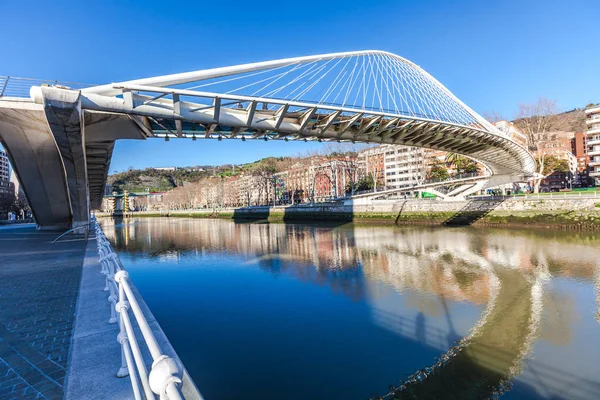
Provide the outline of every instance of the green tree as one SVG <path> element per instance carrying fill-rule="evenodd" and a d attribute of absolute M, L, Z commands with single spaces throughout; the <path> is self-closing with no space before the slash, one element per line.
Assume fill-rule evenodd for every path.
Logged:
<path fill-rule="evenodd" d="M 465 156 L 455 153 L 449 153 L 446 157 L 446 163 L 452 166 L 457 170 L 457 174 L 468 173 L 473 173 L 478 171 L 478 167 L 477 163 L 473 160 Z"/>
<path fill-rule="evenodd" d="M 527 147 L 531 154 L 536 158 L 537 170 L 538 175 L 534 181 L 534 193 L 538 193 L 546 169 L 545 165 L 548 151 L 551 144 L 548 134 L 560 119 L 564 119 L 564 115 L 559 115 L 559 111 L 555 101 L 540 97 L 536 103 L 520 104 L 515 124 L 527 137 Z"/>
<path fill-rule="evenodd" d="M 374 187 L 375 183 L 372 175 L 368 175 L 361 178 L 355 183 L 354 188 L 354 192 L 359 191 L 363 191 L 372 190 Z M 348 183 L 345 188 L 346 194 L 351 194 L 353 191 L 352 184 Z"/>
<path fill-rule="evenodd" d="M 550 175 L 555 172 L 569 172 L 570 170 L 569 165 L 567 160 L 558 158 L 555 156 L 550 155 L 545 157 L 543 168 L 540 168 L 539 161 L 538 162 L 538 170 L 545 176 Z"/>
<path fill-rule="evenodd" d="M 430 166 L 428 175 L 428 179 L 440 180 L 444 180 L 449 178 L 449 174 L 446 165 L 442 162 L 440 160 L 436 159 Z"/>

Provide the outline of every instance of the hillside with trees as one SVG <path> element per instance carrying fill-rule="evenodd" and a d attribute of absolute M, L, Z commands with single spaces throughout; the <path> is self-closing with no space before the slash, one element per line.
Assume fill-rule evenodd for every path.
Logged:
<path fill-rule="evenodd" d="M 552 118 L 550 118 L 546 127 L 546 132 L 556 132 L 560 131 L 565 132 L 584 132 L 586 129 L 586 124 L 585 109 L 581 109 L 577 108 L 566 112 L 557 112 L 552 114 Z M 514 120 L 513 123 L 518 127 L 522 129 L 526 126 L 523 116 Z"/>
<path fill-rule="evenodd" d="M 218 166 L 179 167 L 174 169 L 162 169 L 148 168 L 141 170 L 131 168 L 127 171 L 109 175 L 106 182 L 112 186 L 112 190 L 120 193 L 126 190 L 130 192 L 165 192 L 184 185 L 198 182 L 213 177 L 226 177 L 238 175 L 244 173 L 260 174 L 262 172 L 271 174 L 282 170 L 292 162 L 293 158 L 289 157 L 268 157 L 251 163 L 236 165 L 229 164 Z"/>
<path fill-rule="evenodd" d="M 126 190 L 132 192 L 142 192 L 148 190 L 152 192 L 160 192 L 170 190 L 178 186 L 182 186 L 186 182 L 196 182 L 213 172 L 205 169 L 193 170 L 184 169 L 166 170 L 150 168 L 141 170 L 133 169 L 108 176 L 107 183 L 111 185 L 114 191 L 119 192 Z"/>

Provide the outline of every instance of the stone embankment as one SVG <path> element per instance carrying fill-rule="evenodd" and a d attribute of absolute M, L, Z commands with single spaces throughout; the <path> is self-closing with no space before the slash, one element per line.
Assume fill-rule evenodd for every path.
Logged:
<path fill-rule="evenodd" d="M 344 205 L 331 203 L 315 205 L 281 206 L 269 207 L 265 206 L 236 208 L 206 209 L 163 212 L 135 212 L 130 215 L 137 217 L 156 217 L 160 216 L 206 218 L 222 218 L 240 220 L 260 220 L 294 222 L 321 221 L 339 221 L 368 222 L 390 224 L 447 225 L 451 226 L 472 225 L 531 227 L 558 227 L 568 229 L 600 229 L 600 198 L 549 199 L 551 198 L 513 198 L 448 202 L 433 200 L 382 201 L 372 205 Z M 98 217 L 110 215 L 98 213 Z"/>

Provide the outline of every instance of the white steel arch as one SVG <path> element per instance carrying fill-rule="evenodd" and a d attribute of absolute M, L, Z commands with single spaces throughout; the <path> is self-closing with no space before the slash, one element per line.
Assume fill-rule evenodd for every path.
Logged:
<path fill-rule="evenodd" d="M 85 88 L 81 90 L 81 105 L 84 110 L 126 114 L 134 117 L 147 137 L 228 138 L 250 138 L 364 142 L 425 147 L 464 154 L 478 160 L 488 167 L 492 174 L 503 176 L 503 181 L 520 180 L 535 174 L 535 161 L 525 148 L 506 137 L 461 101 L 423 69 L 405 58 L 384 51 L 369 50 L 292 58 L 202 70 Z M 43 103 L 43 89 L 33 86 L 30 96 L 38 103 Z"/>

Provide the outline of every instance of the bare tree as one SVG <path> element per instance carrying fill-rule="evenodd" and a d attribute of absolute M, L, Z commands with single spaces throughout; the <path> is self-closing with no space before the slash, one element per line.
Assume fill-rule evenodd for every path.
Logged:
<path fill-rule="evenodd" d="M 342 176 L 341 178 L 344 184 L 344 189 L 347 185 L 352 196 L 354 194 L 359 179 L 358 166 L 359 147 L 353 144 L 347 143 L 331 145 L 326 147 L 326 157 L 330 160 L 336 160 L 342 167 Z"/>
<path fill-rule="evenodd" d="M 559 119 L 558 115 L 559 111 L 555 101 L 540 97 L 536 103 L 520 104 L 516 122 L 515 125 L 524 132 L 527 138 L 529 151 L 535 156 L 537 163 L 537 171 L 538 175 L 534 180 L 534 192 L 538 193 L 542 181 L 544 177 L 543 173 L 545 170 L 545 163 L 548 147 L 548 133 L 551 128 Z"/>
<path fill-rule="evenodd" d="M 428 154 L 426 148 L 415 148 L 408 154 L 412 154 L 413 164 L 412 173 L 416 184 L 419 185 L 425 182 L 427 176 L 428 164 Z"/>
<path fill-rule="evenodd" d="M 365 163 L 364 161 L 364 178 L 371 179 L 373 183 L 373 191 L 376 192 L 379 184 L 383 184 L 383 176 L 381 180 L 379 175 L 383 175 L 383 164 L 384 154 L 379 153 L 373 154 L 368 152 L 364 155 Z M 363 176 L 359 176 L 359 180 L 363 177 Z"/>
<path fill-rule="evenodd" d="M 371 178 L 373 182 L 373 192 L 376 192 L 379 181 L 379 175 L 382 169 L 377 166 L 374 166 L 371 170 L 371 172 L 367 174 L 367 177 Z"/>
<path fill-rule="evenodd" d="M 492 111 L 491 113 L 485 112 L 483 113 L 483 117 L 488 121 L 492 123 L 493 123 L 505 120 L 497 111 Z"/>
<path fill-rule="evenodd" d="M 257 180 L 258 198 L 259 203 L 262 202 L 268 204 L 270 200 L 269 195 L 272 190 L 273 182 L 272 178 L 274 174 L 277 170 L 275 163 L 271 160 L 267 160 L 259 163 L 252 168 L 251 173 Z M 273 203 L 275 203 L 275 199 L 273 196 Z"/>
<path fill-rule="evenodd" d="M 224 182 L 223 190 L 224 194 L 223 192 L 224 205 L 228 207 L 232 207 L 239 206 L 238 201 L 240 194 L 239 187 L 237 183 L 237 180 L 235 177 L 228 179 Z"/>

